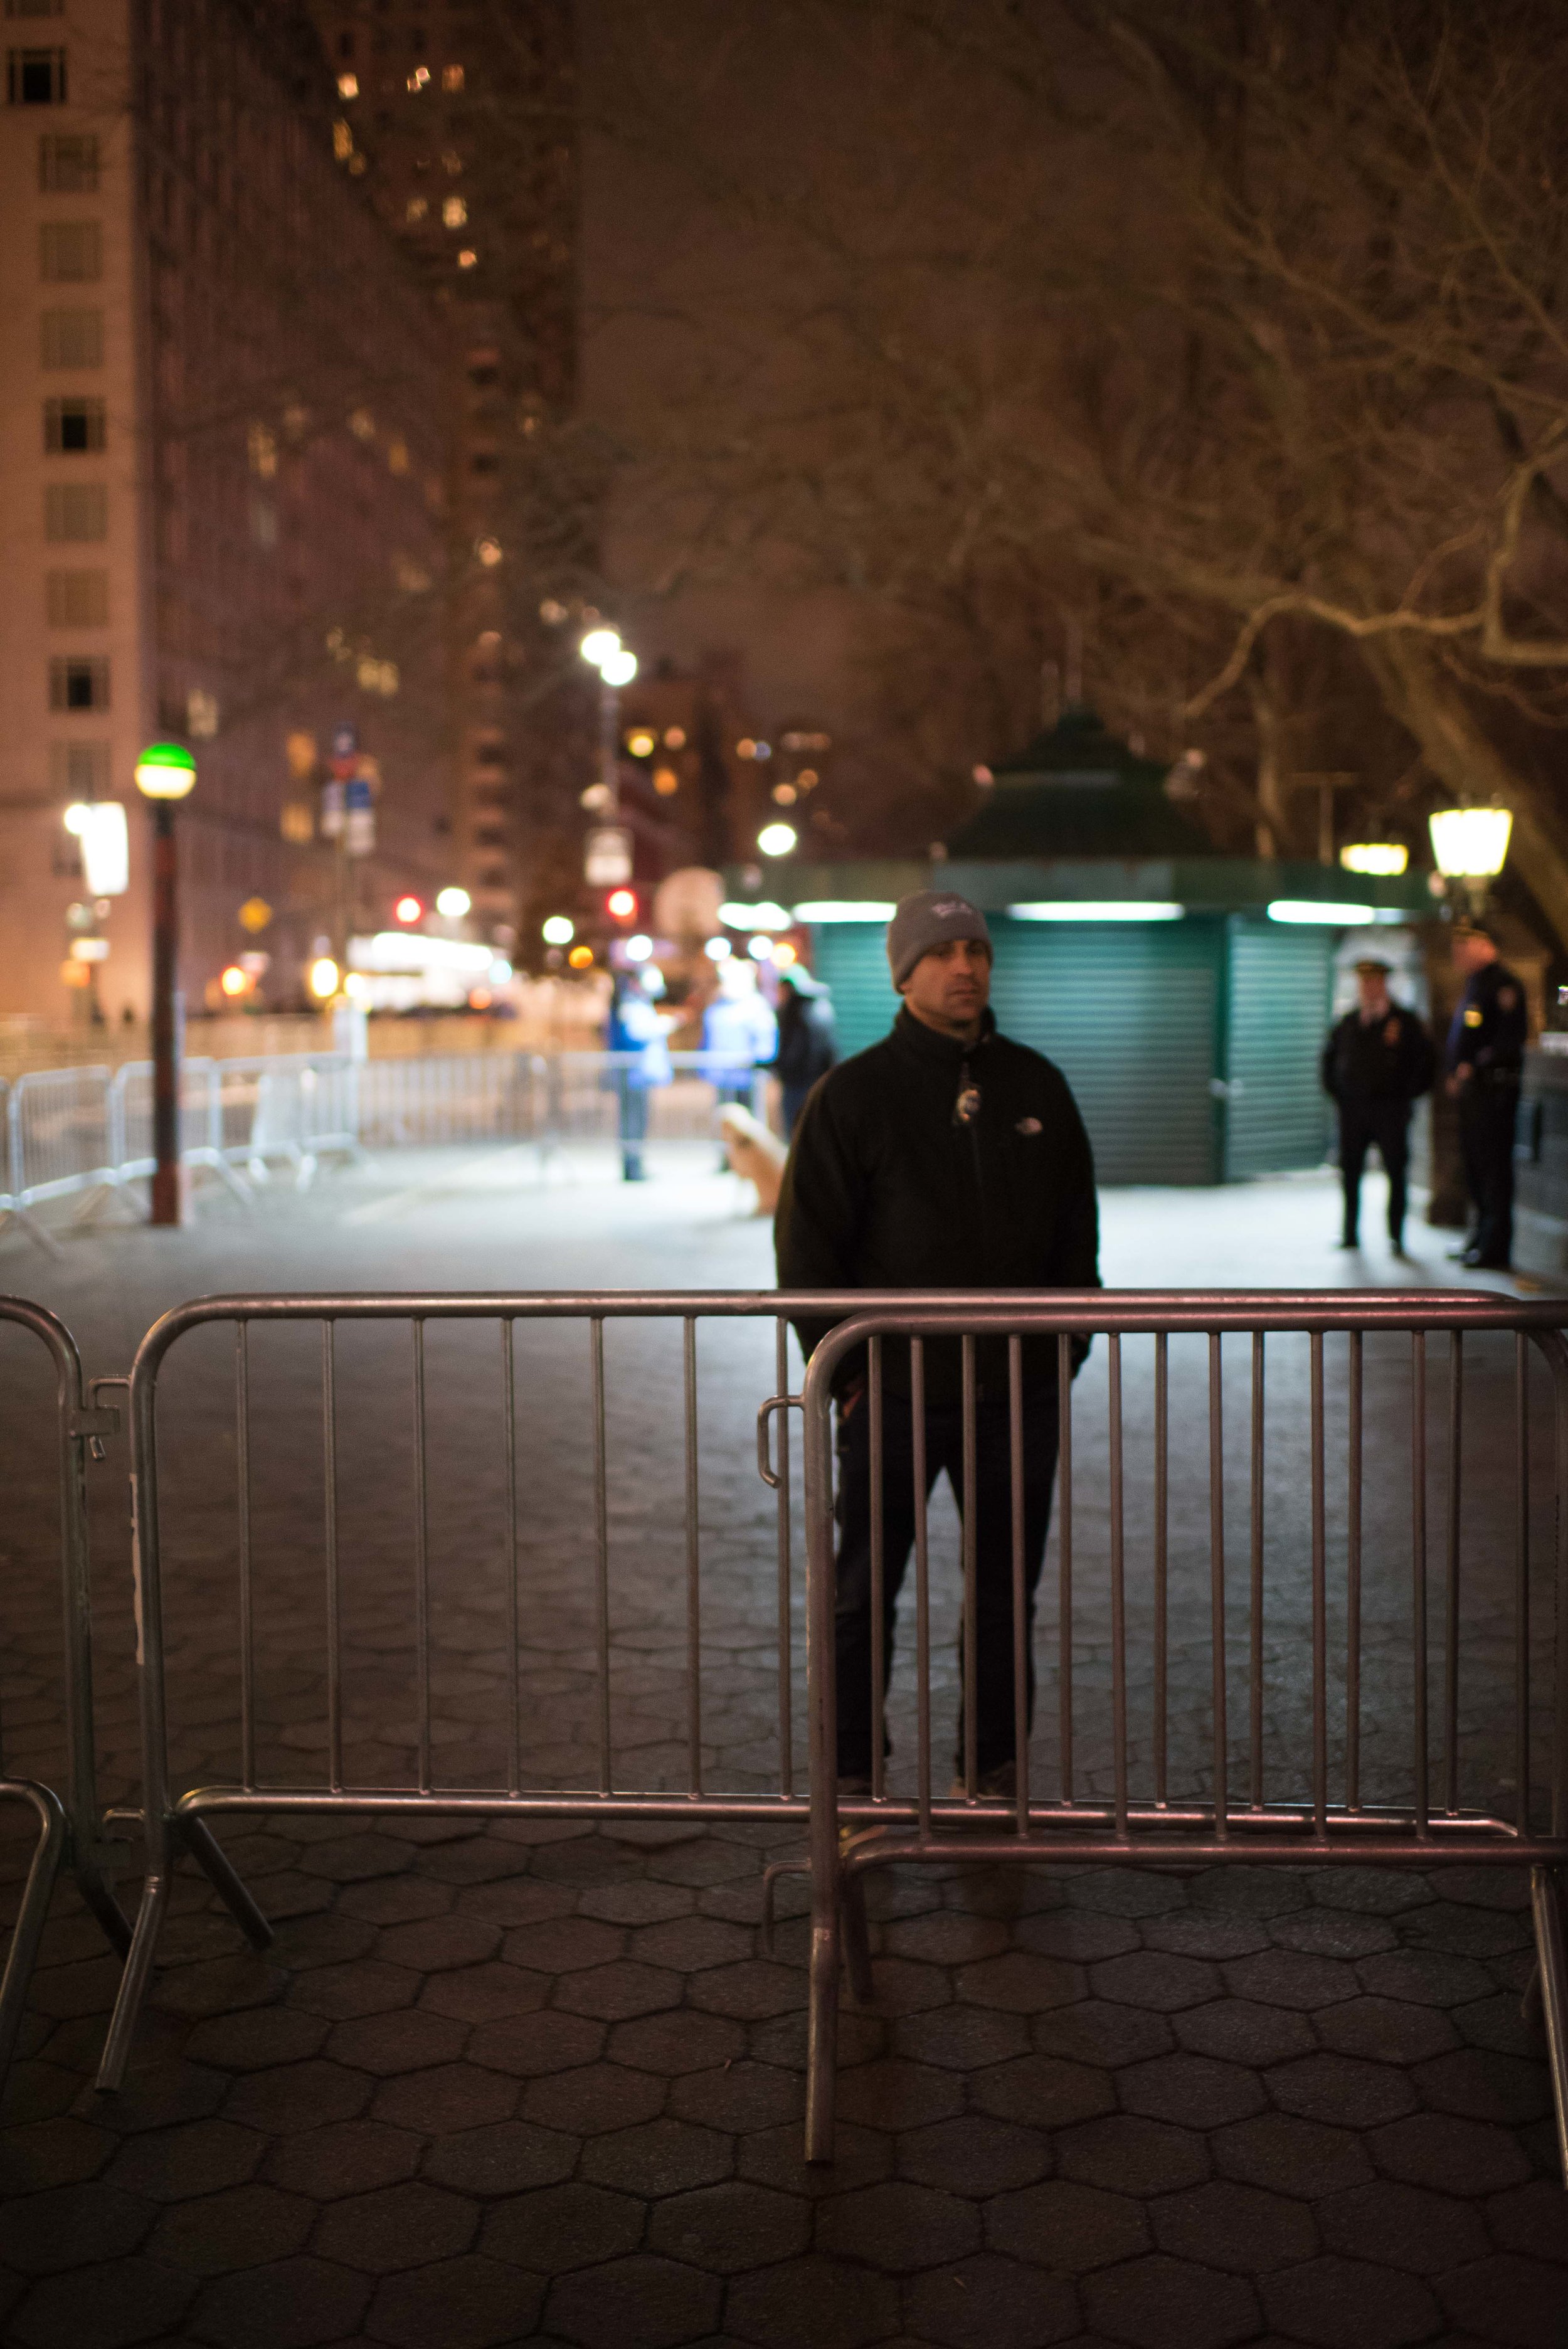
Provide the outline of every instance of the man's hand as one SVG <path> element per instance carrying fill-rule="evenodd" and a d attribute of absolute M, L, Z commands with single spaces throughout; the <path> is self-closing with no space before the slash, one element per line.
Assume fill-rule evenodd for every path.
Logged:
<path fill-rule="evenodd" d="M 1473 1076 L 1473 1066 L 1469 1063 L 1460 1063 L 1446 1080 L 1446 1091 L 1450 1098 L 1458 1098 Z"/>

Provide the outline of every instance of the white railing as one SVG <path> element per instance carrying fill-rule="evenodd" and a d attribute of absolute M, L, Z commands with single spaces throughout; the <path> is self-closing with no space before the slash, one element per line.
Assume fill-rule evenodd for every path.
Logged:
<path fill-rule="evenodd" d="M 335 1054 L 278 1055 L 230 1060 L 188 1059 L 182 1064 L 181 1140 L 183 1163 L 212 1171 L 242 1198 L 277 1165 L 290 1169 L 303 1188 L 323 1158 L 357 1155 L 361 1149 L 511 1139 L 550 1145 L 616 1139 L 627 1082 L 640 1072 L 639 1056 L 582 1051 L 491 1051 L 363 1061 Z M 28 1072 L 0 1086 L 5 1151 L 0 1165 L 0 1216 L 15 1215 L 48 1245 L 29 1210 L 43 1202 L 118 1187 L 152 1174 L 152 1063 L 140 1062 Z M 724 1099 L 744 1100 L 761 1115 L 762 1072 L 700 1052 L 670 1055 L 670 1081 L 648 1089 L 648 1141 L 717 1138 L 717 1108 Z"/>

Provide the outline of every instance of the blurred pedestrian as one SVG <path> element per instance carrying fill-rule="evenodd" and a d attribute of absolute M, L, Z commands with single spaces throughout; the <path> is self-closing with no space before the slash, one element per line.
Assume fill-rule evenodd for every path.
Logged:
<path fill-rule="evenodd" d="M 1392 966 L 1380 957 L 1368 956 L 1355 963 L 1359 1002 L 1331 1030 L 1322 1055 L 1322 1081 L 1337 1107 L 1344 1215 L 1341 1247 L 1358 1247 L 1360 1187 L 1368 1151 L 1375 1143 L 1388 1180 L 1387 1230 L 1393 1255 L 1402 1257 L 1411 1117 L 1415 1101 L 1430 1089 L 1435 1072 L 1435 1052 L 1426 1026 L 1415 1012 L 1393 1001 L 1387 984 Z"/>
<path fill-rule="evenodd" d="M 836 1027 L 829 990 L 797 964 L 781 970 L 777 1010 L 778 1041 L 772 1066 L 780 1082 L 785 1138 L 791 1141 L 811 1087 L 838 1061 Z"/>
<path fill-rule="evenodd" d="M 758 992 L 754 965 L 734 957 L 719 967 L 717 992 L 704 1012 L 702 1037 L 703 1068 L 715 1088 L 718 1110 L 731 1103 L 752 1109 L 758 1066 L 771 1061 L 777 1047 L 777 1026 L 773 1012 Z M 720 1165 L 727 1170 L 728 1157 L 721 1153 Z"/>
<path fill-rule="evenodd" d="M 1447 1091 L 1457 1102 L 1464 1166 L 1473 1218 L 1469 1240 L 1454 1257 L 1470 1268 L 1505 1270 L 1511 1268 L 1513 1201 L 1513 1152 L 1527 1023 L 1524 991 L 1519 978 L 1501 961 L 1492 930 L 1480 921 L 1456 924 L 1452 942 L 1452 962 L 1467 981 L 1449 1030 L 1447 1047 Z"/>
<path fill-rule="evenodd" d="M 655 1007 L 641 971 L 634 968 L 616 975 L 606 1031 L 606 1047 L 614 1059 L 610 1079 L 618 1095 L 624 1181 L 633 1182 L 647 1180 L 642 1147 L 647 1132 L 650 1092 L 670 1082 L 672 1071 L 666 1040 L 667 1021 Z"/>
<path fill-rule="evenodd" d="M 886 939 L 892 978 L 904 1003 L 884 1041 L 836 1065 L 812 1090 L 795 1136 L 776 1221 L 778 1276 L 784 1289 L 1087 1289 L 1099 1288 L 1097 1204 L 1090 1147 L 1067 1081 L 1048 1060 L 999 1034 L 987 1005 L 993 953 L 984 916 L 954 893 L 923 891 L 900 903 Z M 841 1790 L 858 1795 L 872 1784 L 872 1512 L 882 1520 L 882 1655 L 891 1671 L 895 1607 L 913 1535 L 912 1388 L 909 1349 L 883 1341 L 882 1489 L 873 1493 L 866 1355 L 859 1349 L 838 1365 L 840 1485 L 837 1569 L 837 1735 Z M 975 1343 L 975 1792 L 999 1797 L 1016 1789 L 1012 1468 L 1009 1341 L 987 1337 Z M 1057 1443 L 1057 1345 L 1054 1338 L 1023 1342 L 1023 1611 L 1030 1626 L 1050 1512 Z M 965 1416 L 961 1342 L 947 1339 L 924 1344 L 926 1489 L 944 1470 L 963 1507 Z M 833 1324 L 814 1319 L 796 1325 L 808 1355 Z M 1033 1653 L 1026 1661 L 1027 1702 L 1033 1711 Z M 966 1730 L 960 1721 L 957 1765 L 963 1769 Z"/>

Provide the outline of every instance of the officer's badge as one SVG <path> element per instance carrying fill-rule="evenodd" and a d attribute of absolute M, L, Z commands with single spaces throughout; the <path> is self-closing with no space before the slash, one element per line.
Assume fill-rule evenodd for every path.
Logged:
<path fill-rule="evenodd" d="M 1398 1040 L 1399 1028 L 1397 1019 L 1390 1019 L 1386 1025 L 1383 1034 L 1384 1043 L 1390 1048 L 1397 1046 Z"/>
<path fill-rule="evenodd" d="M 956 1098 L 954 1113 L 954 1123 L 962 1125 L 966 1125 L 975 1121 L 979 1115 L 981 1104 L 981 1095 L 979 1088 L 972 1083 L 962 1088 Z"/>
<path fill-rule="evenodd" d="M 1483 1015 L 1479 1008 L 1471 1006 L 1464 1011 L 1464 1025 L 1468 1028 L 1480 1027 L 1482 1023 Z"/>
<path fill-rule="evenodd" d="M 1029 1116 L 1017 1121 L 1016 1129 L 1021 1135 L 1031 1136 L 1039 1134 L 1042 1131 L 1041 1120 Z"/>

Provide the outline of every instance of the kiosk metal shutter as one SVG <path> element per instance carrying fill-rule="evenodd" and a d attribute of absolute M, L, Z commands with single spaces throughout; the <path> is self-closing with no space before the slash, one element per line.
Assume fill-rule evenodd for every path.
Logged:
<path fill-rule="evenodd" d="M 885 946 L 886 924 L 882 922 L 854 922 L 818 925 L 812 931 L 812 973 L 830 988 L 841 1058 L 851 1056 L 881 1040 L 888 1033 L 900 1005 L 892 985 Z"/>
<path fill-rule="evenodd" d="M 1330 1151 L 1330 1107 L 1320 1087 L 1319 1065 L 1330 1004 L 1333 954 L 1336 933 L 1326 927 L 1290 926 L 1236 917 L 1231 923 L 1227 1002 L 1227 1073 L 1230 1082 L 1226 1123 L 1225 1174 L 1228 1180 L 1321 1165 Z"/>
<path fill-rule="evenodd" d="M 1217 1121 L 1213 1093 L 1223 936 L 1220 923 L 1202 918 L 1166 923 L 1029 923 L 993 917 L 990 924 L 996 951 L 991 1001 L 1003 1031 L 1043 1052 L 1061 1068 L 1075 1093 L 1094 1148 L 1097 1176 L 1100 1184 L 1204 1185 L 1218 1180 Z"/>

